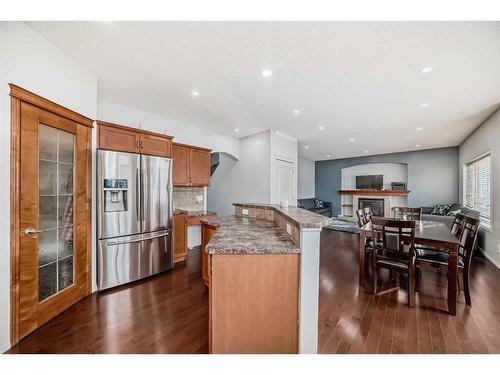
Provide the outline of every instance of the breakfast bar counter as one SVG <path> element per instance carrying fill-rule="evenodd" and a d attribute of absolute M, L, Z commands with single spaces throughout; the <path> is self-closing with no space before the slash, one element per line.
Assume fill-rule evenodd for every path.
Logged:
<path fill-rule="evenodd" d="M 319 235 L 322 227 L 332 220 L 296 207 L 282 208 L 276 205 L 244 203 L 235 205 L 235 215 L 202 220 L 202 250 L 205 261 L 202 268 L 205 282 L 209 287 L 209 347 L 211 353 L 317 353 L 318 300 L 319 282 Z"/>

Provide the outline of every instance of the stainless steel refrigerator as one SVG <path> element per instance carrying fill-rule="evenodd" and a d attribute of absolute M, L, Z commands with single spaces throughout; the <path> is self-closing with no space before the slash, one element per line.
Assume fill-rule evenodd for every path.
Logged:
<path fill-rule="evenodd" d="M 102 290 L 146 277 L 173 268 L 172 241 L 172 216 L 173 212 L 172 191 L 172 160 L 168 158 L 121 152 L 98 150 L 97 154 L 98 236 L 98 288 Z"/>

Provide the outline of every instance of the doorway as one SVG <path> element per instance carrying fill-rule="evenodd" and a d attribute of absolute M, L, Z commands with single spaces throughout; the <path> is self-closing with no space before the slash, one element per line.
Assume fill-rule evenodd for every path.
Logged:
<path fill-rule="evenodd" d="M 277 179 L 277 193 L 278 203 L 285 202 L 289 205 L 296 206 L 295 189 L 295 164 L 292 162 L 280 159 L 276 159 Z"/>
<path fill-rule="evenodd" d="M 80 115 L 17 86 L 11 84 L 11 287 L 11 341 L 12 345 L 58 314 L 90 293 L 91 256 L 90 252 L 91 216 L 91 143 L 92 120 Z"/>

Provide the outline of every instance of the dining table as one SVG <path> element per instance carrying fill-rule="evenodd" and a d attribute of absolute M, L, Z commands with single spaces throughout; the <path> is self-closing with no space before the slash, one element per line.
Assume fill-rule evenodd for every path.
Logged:
<path fill-rule="evenodd" d="M 429 246 L 448 253 L 448 273 L 447 298 L 448 312 L 453 315 L 456 315 L 457 293 L 457 281 L 458 253 L 459 239 L 452 234 L 451 231 L 444 223 L 435 221 L 416 221 L 415 236 L 415 243 L 424 246 Z M 370 237 L 372 232 L 372 223 L 369 222 L 360 227 L 359 246 L 359 285 L 364 287 L 365 281 L 365 259 L 366 251 L 365 249 L 366 239 Z"/>

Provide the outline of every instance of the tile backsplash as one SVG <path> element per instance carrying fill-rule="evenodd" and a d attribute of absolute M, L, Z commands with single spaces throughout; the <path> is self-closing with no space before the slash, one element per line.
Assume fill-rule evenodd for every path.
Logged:
<path fill-rule="evenodd" d="M 196 196 L 203 196 L 205 200 L 204 187 L 174 187 L 173 193 L 174 209 L 177 209 L 193 211 L 204 210 L 204 201 L 196 204 Z"/>

